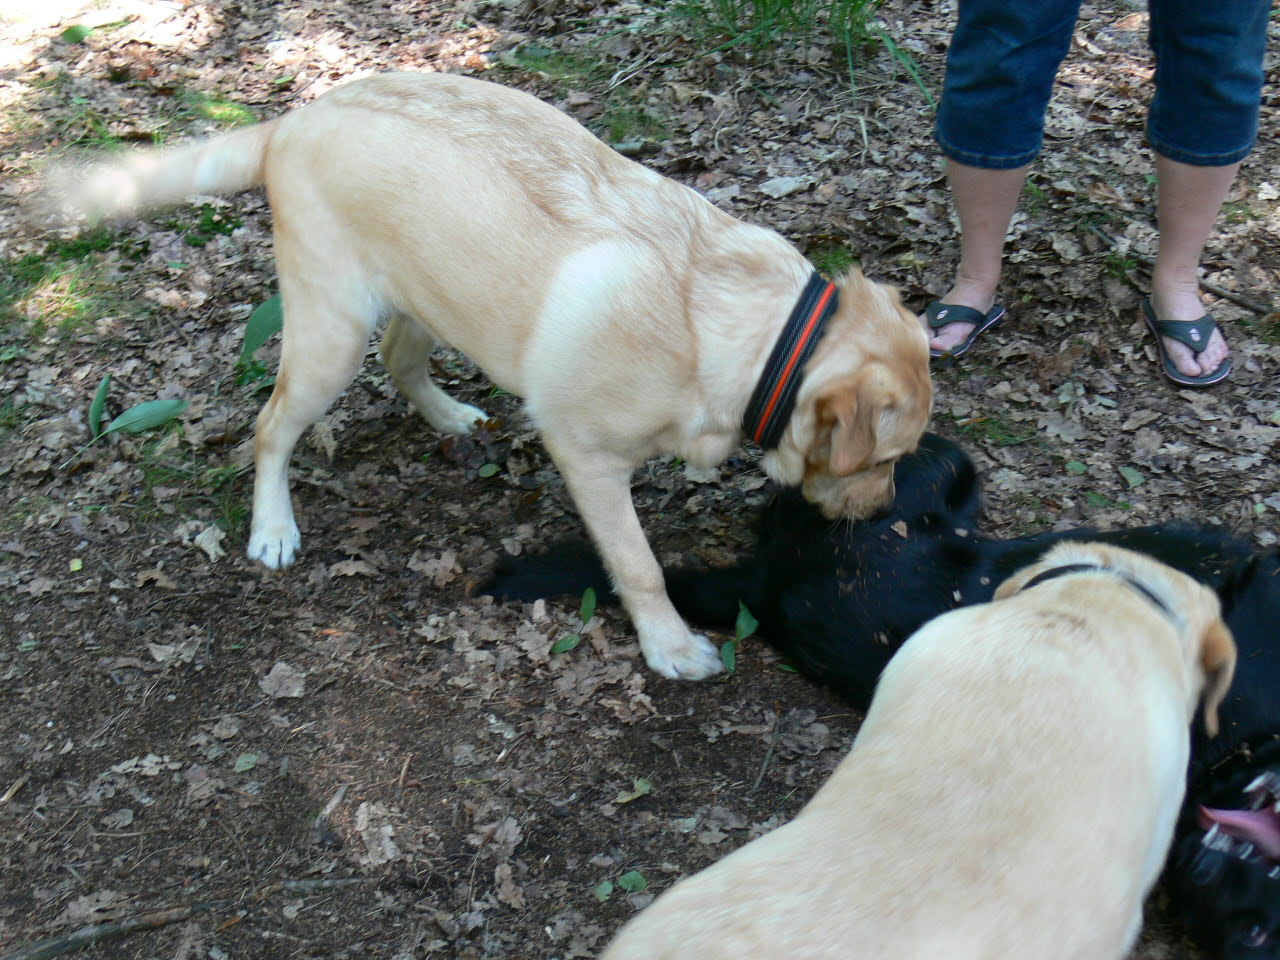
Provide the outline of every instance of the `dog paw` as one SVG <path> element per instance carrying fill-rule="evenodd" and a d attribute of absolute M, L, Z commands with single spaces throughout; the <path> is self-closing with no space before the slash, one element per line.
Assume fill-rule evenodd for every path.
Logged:
<path fill-rule="evenodd" d="M 642 649 L 647 663 L 651 669 L 660 675 L 671 679 L 694 680 L 704 679 L 722 671 L 723 665 L 717 648 L 704 636 L 685 631 L 685 636 L 678 642 L 642 643 Z"/>
<path fill-rule="evenodd" d="M 484 410 L 469 404 L 454 402 L 446 409 L 434 411 L 434 415 L 428 417 L 433 427 L 439 432 L 451 434 L 468 434 L 474 432 L 477 422 L 488 420 L 488 415 Z"/>
<path fill-rule="evenodd" d="M 288 528 L 275 527 L 271 529 L 252 532 L 247 550 L 248 557 L 252 560 L 257 560 L 270 569 L 280 569 L 291 565 L 300 550 L 301 542 L 300 534 L 295 524 L 290 524 Z"/>

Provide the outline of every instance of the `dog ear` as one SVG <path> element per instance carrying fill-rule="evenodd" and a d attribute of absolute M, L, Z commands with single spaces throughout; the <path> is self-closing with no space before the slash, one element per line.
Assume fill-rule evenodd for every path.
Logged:
<path fill-rule="evenodd" d="M 1230 631 L 1221 619 L 1215 618 L 1206 630 L 1201 639 L 1200 661 L 1205 677 L 1203 693 L 1203 714 L 1206 731 L 1210 737 L 1216 736 L 1219 726 L 1217 710 L 1229 690 L 1233 678 L 1237 656 L 1237 649 Z"/>
<path fill-rule="evenodd" d="M 876 423 L 879 411 L 860 401 L 857 383 L 852 379 L 847 379 L 832 386 L 816 399 L 815 410 L 818 431 L 815 446 L 819 447 L 825 442 L 829 450 L 828 472 L 834 476 L 850 476 L 865 468 L 873 456 L 876 442 Z"/>

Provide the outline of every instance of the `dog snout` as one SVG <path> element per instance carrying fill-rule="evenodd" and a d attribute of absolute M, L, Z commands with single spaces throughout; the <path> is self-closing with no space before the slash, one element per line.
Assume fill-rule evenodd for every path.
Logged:
<path fill-rule="evenodd" d="M 884 514 L 892 507 L 895 497 L 895 488 L 892 470 L 877 469 L 873 475 L 868 476 L 860 483 L 855 481 L 847 492 L 840 514 L 843 518 L 855 521 L 873 519 Z"/>
<path fill-rule="evenodd" d="M 881 515 L 891 507 L 894 499 L 894 489 L 891 477 L 888 483 L 871 486 L 855 477 L 845 484 L 835 484 L 825 489 L 816 485 L 805 489 L 806 498 L 817 506 L 828 520 L 864 521 Z"/>

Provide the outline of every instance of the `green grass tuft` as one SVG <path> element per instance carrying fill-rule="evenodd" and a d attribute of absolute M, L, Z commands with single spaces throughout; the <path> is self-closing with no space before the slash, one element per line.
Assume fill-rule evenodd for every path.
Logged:
<path fill-rule="evenodd" d="M 202 247 L 215 237 L 221 235 L 229 235 L 243 224 L 242 219 L 234 216 L 208 203 L 204 203 L 190 213 L 187 219 L 176 219 L 169 222 L 171 228 L 182 232 L 184 241 L 188 246 Z"/>
<path fill-rule="evenodd" d="M 670 6 L 672 16 L 684 18 L 706 35 L 720 37 L 732 45 L 744 44 L 760 49 L 788 40 L 802 41 L 824 33 L 839 43 L 865 43 L 871 40 L 870 19 L 880 0 L 680 0 Z"/>
<path fill-rule="evenodd" d="M 851 250 L 846 246 L 838 244 L 828 244 L 808 250 L 807 257 L 819 272 L 828 277 L 838 277 L 848 272 L 851 267 L 855 266 L 858 262 Z"/>
<path fill-rule="evenodd" d="M 0 436 L 7 434 L 21 425 L 25 418 L 26 405 L 12 400 L 8 400 L 0 404 Z"/>
<path fill-rule="evenodd" d="M 57 240 L 47 245 L 43 251 L 0 261 L 0 331 L 22 331 L 39 333 L 52 326 L 62 329 L 73 329 L 122 304 L 118 281 L 111 275 L 113 262 L 139 260 L 149 250 L 149 243 L 104 228 L 84 232 L 69 240 Z"/>
<path fill-rule="evenodd" d="M 179 96 L 179 101 L 187 113 L 212 121 L 226 127 L 232 127 L 257 123 L 258 116 L 248 107 L 225 98 L 218 94 L 201 91 L 184 91 Z"/>
<path fill-rule="evenodd" d="M 612 144 L 663 140 L 669 136 L 669 128 L 663 119 L 643 98 L 640 92 L 624 84 L 613 82 L 617 67 L 584 51 L 563 50 L 541 42 L 530 42 L 522 45 L 509 53 L 502 64 L 508 68 L 538 75 L 552 81 L 561 93 L 574 89 L 593 93 L 602 109 L 584 124 L 605 141 Z"/>
<path fill-rule="evenodd" d="M 1033 424 L 1012 420 L 996 412 L 988 415 L 965 418 L 954 418 L 954 424 L 959 433 L 965 438 L 999 446 L 1013 446 L 1035 441 L 1038 437 L 1038 432 Z"/>

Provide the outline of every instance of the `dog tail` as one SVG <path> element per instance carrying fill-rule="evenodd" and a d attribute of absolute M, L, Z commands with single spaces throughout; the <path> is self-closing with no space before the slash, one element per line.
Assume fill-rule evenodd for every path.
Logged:
<path fill-rule="evenodd" d="M 502 561 L 472 592 L 506 601 L 523 601 L 583 594 L 587 588 L 594 589 L 600 603 L 617 604 L 618 598 L 602 562 L 593 547 L 584 541 L 567 541 L 554 544 L 542 553 Z M 754 613 L 760 578 L 757 565 L 750 561 L 727 568 L 704 570 L 681 568 L 663 568 L 668 595 L 678 612 L 692 623 L 709 628 L 732 629 L 737 619 L 740 601 Z"/>
<path fill-rule="evenodd" d="M 168 148 L 141 148 L 116 158 L 83 165 L 66 165 L 55 170 L 45 191 L 45 206 L 63 217 L 81 213 L 94 223 L 104 217 L 126 216 L 156 206 L 179 202 L 191 196 L 228 194 L 264 184 L 264 160 L 277 122 L 269 121 L 211 138 Z"/>

